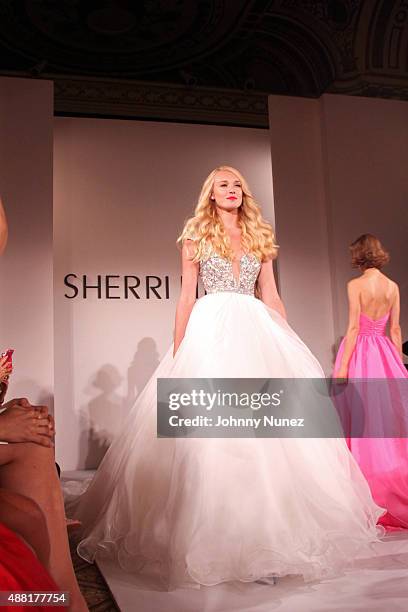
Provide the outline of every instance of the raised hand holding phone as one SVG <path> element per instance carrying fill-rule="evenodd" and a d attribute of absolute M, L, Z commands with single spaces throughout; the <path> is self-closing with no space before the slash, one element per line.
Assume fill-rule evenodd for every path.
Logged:
<path fill-rule="evenodd" d="M 12 356 L 14 351 L 13 349 L 9 349 L 2 353 L 0 357 L 0 383 L 8 381 L 9 377 L 12 372 L 13 367 L 12 362 Z"/>

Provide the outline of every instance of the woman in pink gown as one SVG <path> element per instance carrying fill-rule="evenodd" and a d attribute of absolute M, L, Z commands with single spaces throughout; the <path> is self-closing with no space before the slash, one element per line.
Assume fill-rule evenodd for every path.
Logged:
<path fill-rule="evenodd" d="M 388 510 L 378 521 L 388 529 L 408 528 L 408 441 L 406 437 L 371 437 L 380 435 L 379 422 L 385 416 L 384 423 L 392 421 L 391 426 L 398 420 L 404 424 L 403 402 L 390 402 L 386 404 L 379 399 L 385 387 L 389 388 L 389 397 L 395 394 L 395 390 L 403 389 L 406 397 L 406 384 L 395 379 L 408 379 L 408 374 L 403 364 L 401 332 L 399 321 L 400 302 L 398 285 L 383 274 L 380 270 L 389 260 L 389 256 L 377 238 L 369 234 L 363 234 L 351 246 L 352 266 L 360 269 L 361 276 L 348 282 L 349 322 L 347 332 L 339 348 L 334 369 L 334 377 L 353 379 L 361 401 L 352 405 L 357 412 L 360 407 L 362 420 L 369 426 L 364 429 L 365 438 L 349 438 L 349 446 L 369 483 L 375 502 Z M 385 379 L 394 379 L 385 386 L 381 381 L 366 383 L 361 379 Z M 388 322 L 390 338 L 385 335 Z"/>

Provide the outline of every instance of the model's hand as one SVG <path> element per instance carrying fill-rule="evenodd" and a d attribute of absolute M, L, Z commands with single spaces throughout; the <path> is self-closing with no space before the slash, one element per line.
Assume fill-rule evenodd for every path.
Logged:
<path fill-rule="evenodd" d="M 7 356 L 3 356 L 0 360 L 0 383 L 2 383 L 7 380 L 12 370 L 12 365 L 8 360 Z"/>
<path fill-rule="evenodd" d="M 334 378 L 339 379 L 347 380 L 348 376 L 348 368 L 343 366 L 340 366 L 338 370 L 335 372 L 334 377 Z"/>
<path fill-rule="evenodd" d="M 55 431 L 53 419 L 48 414 L 48 409 L 44 406 L 33 406 L 24 398 L 10 400 L 3 406 L 8 409 L 0 414 L 0 440 L 12 443 L 27 442 L 37 443 L 43 446 L 50 447 L 54 445 L 53 442 Z"/>

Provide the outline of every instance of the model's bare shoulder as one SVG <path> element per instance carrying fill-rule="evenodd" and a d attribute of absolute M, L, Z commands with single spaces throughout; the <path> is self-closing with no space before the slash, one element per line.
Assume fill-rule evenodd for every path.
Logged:
<path fill-rule="evenodd" d="M 349 292 L 354 292 L 359 291 L 363 283 L 363 279 L 361 278 L 353 278 L 347 282 L 347 288 Z"/>
<path fill-rule="evenodd" d="M 387 279 L 389 280 L 391 284 L 391 288 L 393 295 L 395 298 L 399 296 L 399 284 L 391 279 Z"/>
<path fill-rule="evenodd" d="M 189 237 L 183 240 L 182 250 L 183 260 L 184 258 L 188 260 L 189 260 L 193 259 L 196 253 L 197 248 L 195 240 Z"/>
<path fill-rule="evenodd" d="M 382 272 L 381 273 L 381 277 L 383 281 L 383 282 L 388 283 L 385 285 L 386 291 L 386 293 L 395 297 L 395 296 L 399 295 L 399 285 L 392 279 L 386 275 Z"/>

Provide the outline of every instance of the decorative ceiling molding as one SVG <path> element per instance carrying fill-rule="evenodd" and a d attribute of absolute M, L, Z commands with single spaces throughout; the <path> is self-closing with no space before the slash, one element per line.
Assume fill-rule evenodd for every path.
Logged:
<path fill-rule="evenodd" d="M 171 84 L 163 84 L 107 79 L 90 79 L 83 77 L 70 78 L 52 75 L 44 75 L 44 78 L 54 79 L 55 113 L 62 115 L 85 115 L 175 121 L 207 123 L 262 128 L 268 128 L 268 105 L 267 94 L 222 89 L 182 87 Z"/>
<path fill-rule="evenodd" d="M 334 93 L 342 93 L 408 100 L 408 0 L 376 0 L 369 2 L 364 2 L 361 7 L 356 24 L 353 43 L 353 51 L 356 58 L 356 66 L 354 72 L 340 74 L 329 90 Z"/>
<path fill-rule="evenodd" d="M 335 81 L 328 90 L 329 93 L 391 99 L 396 99 L 404 101 L 408 101 L 408 85 L 405 79 L 392 78 L 388 75 L 380 75 L 376 76 L 371 74 L 365 75 L 358 74 L 353 78 Z"/>

